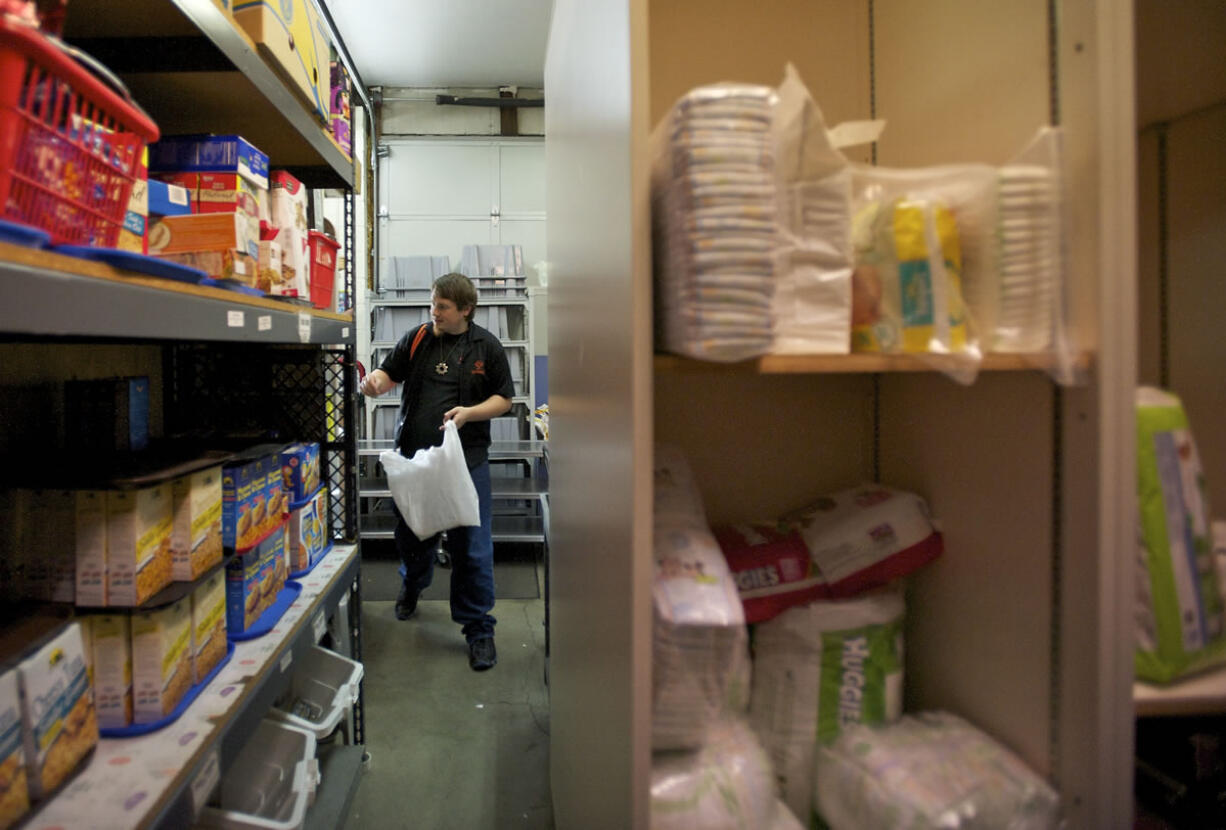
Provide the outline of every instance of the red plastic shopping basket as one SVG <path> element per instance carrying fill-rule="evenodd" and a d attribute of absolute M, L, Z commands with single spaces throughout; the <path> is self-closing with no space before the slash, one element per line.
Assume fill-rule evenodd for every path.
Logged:
<path fill-rule="evenodd" d="M 32 28 L 0 18 L 0 196 L 4 201 L 3 218 L 35 226 L 49 232 L 55 244 L 115 245 L 144 145 L 158 139 L 158 128 L 151 119 L 67 55 L 60 47 Z"/>
<path fill-rule="evenodd" d="M 333 305 L 333 294 L 337 256 L 340 246 L 338 242 L 325 234 L 312 230 L 308 233 L 310 256 L 310 297 L 313 306 L 320 309 L 330 309 Z"/>

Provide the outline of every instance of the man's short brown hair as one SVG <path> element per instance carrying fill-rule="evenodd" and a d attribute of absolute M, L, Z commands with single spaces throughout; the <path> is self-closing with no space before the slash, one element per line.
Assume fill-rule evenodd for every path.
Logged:
<path fill-rule="evenodd" d="M 442 276 L 434 281 L 432 288 L 433 293 L 439 297 L 454 302 L 458 309 L 469 308 L 465 315 L 467 321 L 471 323 L 474 315 L 478 300 L 477 290 L 467 276 L 453 272 Z"/>

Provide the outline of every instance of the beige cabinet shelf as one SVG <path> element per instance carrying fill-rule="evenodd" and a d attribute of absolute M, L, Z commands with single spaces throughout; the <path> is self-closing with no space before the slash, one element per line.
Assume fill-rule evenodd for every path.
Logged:
<path fill-rule="evenodd" d="M 1216 670 L 1184 679 L 1165 686 L 1159 686 L 1141 682 L 1134 683 L 1134 698 L 1137 717 L 1212 715 L 1226 714 L 1226 666 Z"/>
<path fill-rule="evenodd" d="M 958 365 L 954 359 L 933 355 L 928 356 L 863 354 L 829 355 L 771 355 L 747 361 L 728 363 L 704 361 L 668 354 L 657 354 L 654 358 L 654 367 L 657 372 L 717 372 L 772 374 L 837 374 L 911 372 L 940 372 Z M 1044 355 L 1016 354 L 990 354 L 983 359 L 979 367 L 979 371 L 1044 371 L 1056 365 L 1054 359 Z M 1074 368 L 1087 370 L 1092 365 L 1092 357 L 1088 353 L 1079 355 L 1073 361 Z"/>

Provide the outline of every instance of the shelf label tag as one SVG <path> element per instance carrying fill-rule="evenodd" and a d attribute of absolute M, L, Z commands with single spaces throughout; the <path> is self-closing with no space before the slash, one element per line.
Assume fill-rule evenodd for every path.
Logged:
<path fill-rule="evenodd" d="M 312 316 L 307 312 L 298 312 L 298 331 L 300 342 L 305 343 L 310 342 L 311 336 Z"/>
<path fill-rule="evenodd" d="M 287 651 L 282 657 L 280 661 L 280 670 L 283 674 L 292 663 L 292 651 Z"/>
<path fill-rule="evenodd" d="M 220 772 L 219 751 L 216 747 L 206 754 L 202 767 L 195 775 L 190 785 L 190 790 L 193 814 L 197 816 L 220 780 Z"/>
<path fill-rule="evenodd" d="M 260 315 L 257 319 L 257 325 L 258 331 L 269 331 L 272 327 L 272 319 L 271 315 Z"/>
<path fill-rule="evenodd" d="M 348 339 L 350 335 L 350 328 L 346 326 L 347 327 L 342 327 L 342 339 Z"/>
<path fill-rule="evenodd" d="M 229 310 L 227 313 L 227 326 L 233 328 L 243 328 L 245 325 L 245 313 L 240 310 Z"/>
<path fill-rule="evenodd" d="M 315 642 L 318 643 L 326 633 L 327 627 L 324 611 L 320 610 L 313 619 L 313 627 Z"/>

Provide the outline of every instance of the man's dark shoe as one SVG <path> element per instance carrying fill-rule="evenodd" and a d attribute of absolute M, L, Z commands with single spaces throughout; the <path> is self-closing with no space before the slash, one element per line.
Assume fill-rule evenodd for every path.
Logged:
<path fill-rule="evenodd" d="M 417 607 L 418 597 L 418 593 L 406 584 L 402 584 L 398 597 L 395 604 L 395 615 L 398 620 L 406 620 L 413 616 Z"/>
<path fill-rule="evenodd" d="M 469 642 L 470 666 L 474 671 L 482 671 L 490 669 L 496 664 L 497 660 L 495 645 L 493 637 L 486 637 Z"/>

